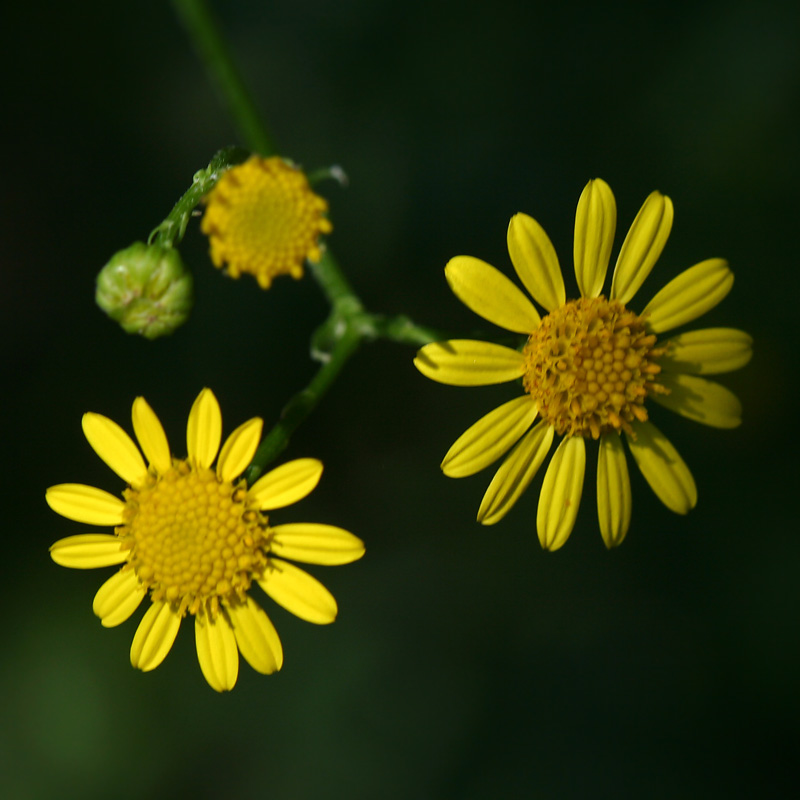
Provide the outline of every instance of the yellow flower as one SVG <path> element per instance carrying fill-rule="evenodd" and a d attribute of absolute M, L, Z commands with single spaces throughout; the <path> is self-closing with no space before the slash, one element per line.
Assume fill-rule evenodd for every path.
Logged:
<path fill-rule="evenodd" d="M 479 259 L 459 255 L 446 264 L 445 275 L 452 290 L 464 304 L 493 324 L 529 336 L 521 351 L 483 341 L 454 340 L 424 345 L 414 363 L 425 376 L 442 383 L 460 386 L 488 385 L 521 379 L 524 393 L 490 412 L 466 431 L 447 452 L 441 467 L 449 477 L 464 477 L 480 471 L 512 449 L 492 479 L 477 514 L 484 525 L 496 524 L 513 507 L 546 457 L 556 434 L 563 437 L 545 473 L 538 506 L 537 529 L 542 548 L 554 551 L 563 545 L 573 529 L 583 489 L 586 438 L 599 440 L 597 491 L 599 526 L 607 548 L 624 540 L 631 517 L 631 491 L 622 433 L 634 459 L 655 494 L 672 511 L 685 514 L 696 504 L 697 494 L 693 476 L 671 443 L 648 419 L 646 402 L 654 401 L 690 419 L 722 429 L 741 424 L 741 403 L 727 388 L 698 376 L 741 368 L 751 358 L 751 338 L 743 331 L 727 328 L 696 329 L 657 343 L 656 335 L 692 321 L 719 303 L 733 286 L 733 275 L 723 259 L 709 259 L 690 267 L 662 288 L 638 315 L 627 307 L 661 254 L 672 227 L 673 209 L 670 199 L 656 191 L 650 194 L 633 222 L 618 256 L 608 300 L 602 293 L 616 227 L 616 204 L 609 186 L 599 179 L 588 182 L 577 205 L 574 244 L 575 273 L 581 298 L 568 301 L 556 251 L 541 226 L 527 214 L 514 215 L 508 229 L 508 249 L 516 273 L 533 298 L 549 312 L 542 318 L 527 297 L 501 272 Z"/>
<path fill-rule="evenodd" d="M 149 593 L 151 603 L 136 631 L 130 653 L 132 665 L 146 672 L 157 667 L 169 653 L 185 614 L 194 615 L 197 655 L 205 678 L 216 691 L 232 690 L 238 675 L 238 651 L 257 672 L 268 674 L 282 668 L 282 645 L 273 624 L 248 592 L 254 580 L 272 599 L 300 618 L 319 624 L 332 623 L 337 613 L 337 602 L 321 583 L 283 558 L 309 563 L 329 565 L 349 563 L 364 555 L 363 542 L 343 529 L 323 524 L 293 523 L 271 526 L 265 513 L 298 502 L 316 487 L 323 465 L 313 458 L 296 459 L 268 472 L 249 488 L 240 476 L 252 459 L 261 437 L 262 420 L 254 417 L 233 431 L 222 446 L 215 469 L 211 467 L 220 449 L 222 422 L 218 401 L 209 389 L 203 389 L 192 406 L 187 425 L 188 459 L 173 459 L 162 424 L 142 396 L 135 399 L 132 411 L 133 428 L 148 464 L 128 434 L 111 419 L 92 412 L 83 416 L 83 429 L 89 443 L 102 460 L 129 485 L 121 499 L 98 488 L 79 484 L 61 484 L 48 489 L 46 499 L 52 509 L 66 518 L 89 525 L 114 526 L 114 534 L 87 533 L 60 539 L 50 549 L 53 560 L 62 566 L 85 569 L 123 564 L 122 568 L 99 588 L 92 608 L 106 628 L 126 621 Z"/>
<path fill-rule="evenodd" d="M 215 266 L 220 268 L 227 264 L 227 274 L 236 279 L 243 273 L 253 274 L 262 289 L 268 289 L 276 275 L 288 274 L 298 280 L 303 274 L 303 265 L 306 259 L 316 263 L 322 257 L 318 236 L 332 232 L 332 225 L 324 215 L 328 207 L 325 200 L 312 192 L 305 173 L 278 157 L 263 158 L 254 155 L 247 161 L 226 171 L 205 199 L 206 207 L 200 229 L 209 236 L 211 257 Z"/>

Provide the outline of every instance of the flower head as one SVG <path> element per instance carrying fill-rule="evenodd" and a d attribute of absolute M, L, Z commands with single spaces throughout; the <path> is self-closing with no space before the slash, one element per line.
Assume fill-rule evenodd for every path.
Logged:
<path fill-rule="evenodd" d="M 129 485 L 121 499 L 98 488 L 79 484 L 61 484 L 48 489 L 46 499 L 53 511 L 87 525 L 114 526 L 114 533 L 87 533 L 60 539 L 49 549 L 55 563 L 79 569 L 123 565 L 95 594 L 93 609 L 105 627 L 117 626 L 129 618 L 148 594 L 151 602 L 135 633 L 130 654 L 132 665 L 144 671 L 155 669 L 169 653 L 185 615 L 194 616 L 197 654 L 205 678 L 216 691 L 231 690 L 237 680 L 239 651 L 256 671 L 267 674 L 282 668 L 283 654 L 279 636 L 266 614 L 248 593 L 254 581 L 275 601 L 300 618 L 319 624 L 332 623 L 338 611 L 335 599 L 321 583 L 285 559 L 329 565 L 350 563 L 364 555 L 363 543 L 349 532 L 329 525 L 298 522 L 271 526 L 266 512 L 295 503 L 313 491 L 323 470 L 320 461 L 307 458 L 291 461 L 267 473 L 249 488 L 240 476 L 251 461 L 261 437 L 262 421 L 254 417 L 233 431 L 220 449 L 222 423 L 219 405 L 210 389 L 204 389 L 193 404 L 187 426 L 188 459 L 172 458 L 164 428 L 143 397 L 135 399 L 132 412 L 133 427 L 144 457 L 126 432 L 110 419 L 94 412 L 83 415 L 83 430 L 91 446 L 104 462 Z"/>
<path fill-rule="evenodd" d="M 322 257 L 318 236 L 331 232 L 332 226 L 326 216 L 327 201 L 312 192 L 304 172 L 278 157 L 263 158 L 255 156 L 225 172 L 205 199 L 206 207 L 200 229 L 209 236 L 212 260 L 216 268 L 226 266 L 228 276 L 237 278 L 243 273 L 252 273 L 263 289 L 268 289 L 276 275 L 288 274 L 298 280 L 303 274 L 303 265 L 306 259 L 316 263 Z"/>
<path fill-rule="evenodd" d="M 171 333 L 187 320 L 193 305 L 193 276 L 185 267 L 177 250 L 157 244 L 148 245 L 143 242 L 136 242 L 114 255 L 97 276 L 96 301 L 99 307 L 129 333 L 138 333 L 148 339 L 154 339 Z"/>
<path fill-rule="evenodd" d="M 649 420 L 648 405 L 652 400 L 690 419 L 715 427 L 731 428 L 741 424 L 741 405 L 731 391 L 699 375 L 724 372 L 744 366 L 751 356 L 751 338 L 744 332 L 728 328 L 710 328 L 682 333 L 660 342 L 656 336 L 694 320 L 720 302 L 732 287 L 733 275 L 723 259 L 709 259 L 689 268 L 665 285 L 639 313 L 627 308 L 661 254 L 672 227 L 673 209 L 670 199 L 656 191 L 650 194 L 633 222 L 619 253 L 608 298 L 602 294 L 616 227 L 616 204 L 608 184 L 598 179 L 589 182 L 579 200 L 575 223 L 574 262 L 580 298 L 568 301 L 556 251 L 541 226 L 525 213 L 513 216 L 508 229 L 508 248 L 515 271 L 531 295 L 547 312 L 543 317 L 529 299 L 501 272 L 475 257 L 457 256 L 448 263 L 444 273 L 455 296 L 484 319 L 528 338 L 520 350 L 482 341 L 452 340 L 423 346 L 414 362 L 423 375 L 442 383 L 460 386 L 488 385 L 521 379 L 523 393 L 485 415 L 457 440 L 443 459 L 442 470 L 451 478 L 476 474 L 509 452 L 491 482 L 478 511 L 478 520 L 485 525 L 497 523 L 516 503 L 547 456 L 556 435 L 563 437 L 546 471 L 539 500 L 536 529 L 544 549 L 558 550 L 572 532 L 582 494 L 587 440 L 599 440 L 597 495 L 600 531 L 608 548 L 622 543 L 629 527 L 632 501 L 623 437 L 644 477 L 661 501 L 675 513 L 687 513 L 698 500 L 694 478 L 674 447 Z"/>

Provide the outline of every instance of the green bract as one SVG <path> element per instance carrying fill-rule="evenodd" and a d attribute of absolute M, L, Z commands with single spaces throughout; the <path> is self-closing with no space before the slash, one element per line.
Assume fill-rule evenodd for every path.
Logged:
<path fill-rule="evenodd" d="M 170 334 L 187 320 L 193 304 L 193 277 L 184 265 L 178 252 L 174 248 L 137 242 L 117 252 L 97 276 L 96 303 L 128 333 L 138 333 L 150 340 Z"/>

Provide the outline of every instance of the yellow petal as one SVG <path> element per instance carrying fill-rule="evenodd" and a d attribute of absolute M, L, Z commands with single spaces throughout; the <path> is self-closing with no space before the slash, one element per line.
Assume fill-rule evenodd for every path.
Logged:
<path fill-rule="evenodd" d="M 611 299 L 626 304 L 631 300 L 646 278 L 662 252 L 670 233 L 673 220 L 673 207 L 670 198 L 654 190 L 648 197 L 636 217 L 623 243 L 616 265 L 612 282 Z"/>
<path fill-rule="evenodd" d="M 672 329 L 690 322 L 708 311 L 715 306 L 726 296 L 733 286 L 734 276 L 724 259 L 708 259 L 684 271 L 662 288 L 645 307 L 642 314 L 647 316 L 646 323 L 649 330 L 656 333 Z"/>
<path fill-rule="evenodd" d="M 690 471 L 674 447 L 667 439 L 652 423 L 635 421 L 632 425 L 635 437 L 628 435 L 627 439 L 630 450 L 640 470 L 654 492 L 669 509 L 677 513 L 684 514 L 696 505 L 697 499 L 696 485 Z"/>
<path fill-rule="evenodd" d="M 110 578 L 100 587 L 93 600 L 93 611 L 101 620 L 101 624 L 105 627 L 114 627 L 126 621 L 135 611 L 145 596 L 146 591 L 133 569 L 122 569 Z"/>
<path fill-rule="evenodd" d="M 190 411 L 187 427 L 187 447 L 190 460 L 199 467 L 208 468 L 213 462 L 218 452 L 221 440 L 222 422 L 221 413 L 218 401 L 210 389 L 204 388 L 197 397 Z"/>
<path fill-rule="evenodd" d="M 97 454 L 117 475 L 134 488 L 141 488 L 147 476 L 147 468 L 140 452 L 128 434 L 114 421 L 102 415 L 88 411 L 82 418 L 83 431 L 89 443 Z"/>
<path fill-rule="evenodd" d="M 752 337 L 744 331 L 730 328 L 709 328 L 683 333 L 673 337 L 662 344 L 667 347 L 667 353 L 658 361 L 665 371 L 687 372 L 697 374 L 717 374 L 735 370 L 747 365 L 752 355 Z"/>
<path fill-rule="evenodd" d="M 629 527 L 632 508 L 632 494 L 626 457 L 620 436 L 616 432 L 604 434 L 600 439 L 598 458 L 597 487 L 598 517 L 602 537 L 607 548 L 618 546 L 625 538 Z"/>
<path fill-rule="evenodd" d="M 270 674 L 281 669 L 283 662 L 283 653 L 281 643 L 276 631 L 266 613 L 247 595 L 244 604 L 224 605 L 230 617 L 237 644 L 242 655 L 254 670 L 262 674 Z"/>
<path fill-rule="evenodd" d="M 330 525 L 310 523 L 293 523 L 276 526 L 270 530 L 272 535 L 269 548 L 276 555 L 307 563 L 326 565 L 338 565 L 350 563 L 362 557 L 365 551 L 363 542 L 347 530 Z"/>
<path fill-rule="evenodd" d="M 566 297 L 563 278 L 555 250 L 545 231 L 538 222 L 526 214 L 518 213 L 511 219 L 508 230 L 507 240 L 510 257 L 518 276 L 533 298 L 549 311 L 556 309 L 565 303 Z"/>
<path fill-rule="evenodd" d="M 54 543 L 50 548 L 50 555 L 54 562 L 65 567 L 84 569 L 104 567 L 120 564 L 128 559 L 130 551 L 121 549 L 121 541 L 119 537 L 107 534 L 82 534 L 64 538 Z"/>
<path fill-rule="evenodd" d="M 278 559 L 270 558 L 264 576 L 257 581 L 261 587 L 273 600 L 298 617 L 307 621 L 318 624 L 327 624 L 334 621 L 338 610 L 336 602 L 332 595 L 321 583 L 304 571 L 289 563 Z"/>
<path fill-rule="evenodd" d="M 150 464 L 160 476 L 171 468 L 171 455 L 167 437 L 159 419 L 143 397 L 137 397 L 133 403 L 132 412 L 132 420 L 135 434 L 144 453 Z"/>
<path fill-rule="evenodd" d="M 513 332 L 529 334 L 539 326 L 540 318 L 534 306 L 522 292 L 502 273 L 490 265 L 476 258 L 465 256 L 459 256 L 450 260 L 445 269 L 445 276 L 453 292 L 467 307 L 490 322 Z"/>
<path fill-rule="evenodd" d="M 485 493 L 476 520 L 485 525 L 492 525 L 501 520 L 511 509 L 529 485 L 550 449 L 554 433 L 553 427 L 549 423 L 542 421 L 523 437 L 498 470 Z"/>
<path fill-rule="evenodd" d="M 414 364 L 423 375 L 438 382 L 458 386 L 475 386 L 496 384 L 515 380 L 525 373 L 525 360 L 522 353 L 504 346 L 475 340 L 449 340 L 426 345 L 418 351 Z"/>
<path fill-rule="evenodd" d="M 227 439 L 222 448 L 217 466 L 217 476 L 222 481 L 232 481 L 243 473 L 252 460 L 260 441 L 263 425 L 261 418 L 254 418 L 237 427 Z"/>
<path fill-rule="evenodd" d="M 195 619 L 195 634 L 197 654 L 202 673 L 211 687 L 217 692 L 228 691 L 234 687 L 238 677 L 239 662 L 237 645 L 233 630 L 223 614 L 219 614 L 213 622 L 206 614 L 196 614 Z"/>
<path fill-rule="evenodd" d="M 52 510 L 66 518 L 86 524 L 99 525 L 122 525 L 125 506 L 123 501 L 107 492 L 97 488 L 80 484 L 61 484 L 49 488 L 46 492 L 46 501 Z"/>
<path fill-rule="evenodd" d="M 589 180 L 579 200 L 575 221 L 574 252 L 575 275 L 582 297 L 597 297 L 601 292 L 605 279 L 616 228 L 616 206 L 613 194 L 607 183 L 600 179 Z"/>
<path fill-rule="evenodd" d="M 303 458 L 288 462 L 272 470 L 260 478 L 249 490 L 247 496 L 248 502 L 257 506 L 262 511 L 277 509 L 295 503 L 307 496 L 317 485 L 323 470 L 323 465 L 318 459 Z"/>
<path fill-rule="evenodd" d="M 734 428 L 741 424 L 742 407 L 737 397 L 727 388 L 715 382 L 696 376 L 680 373 L 662 373 L 659 377 L 659 382 L 669 390 L 669 394 L 652 393 L 651 398 L 663 406 L 689 419 L 717 428 Z"/>
<path fill-rule="evenodd" d="M 181 619 L 179 615 L 173 611 L 168 603 L 160 602 L 154 602 L 145 614 L 138 627 L 131 646 L 130 657 L 132 666 L 146 672 L 155 669 L 164 659 L 169 652 L 177 635 L 180 625 Z"/>
<path fill-rule="evenodd" d="M 458 478 L 475 474 L 501 457 L 530 427 L 536 416 L 538 406 L 529 395 L 525 394 L 500 406 L 487 414 L 470 427 L 452 446 L 445 456 L 441 466 L 444 473 L 449 477 Z"/>
<path fill-rule="evenodd" d="M 546 550 L 555 551 L 565 543 L 573 528 L 579 507 L 582 492 L 585 467 L 585 442 L 581 436 L 564 438 L 554 454 L 544 478 L 537 513 L 537 528 L 541 546 Z"/>

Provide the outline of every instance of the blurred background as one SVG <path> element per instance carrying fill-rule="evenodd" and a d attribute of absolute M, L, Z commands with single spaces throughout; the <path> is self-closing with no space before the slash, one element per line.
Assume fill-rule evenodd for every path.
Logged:
<path fill-rule="evenodd" d="M 93 305 L 94 276 L 113 252 L 150 233 L 219 147 L 241 142 L 167 2 L 15 4 L 4 13 L 4 96 L 0 318 L 4 633 L 0 647 L 0 794 L 14 800 L 61 798 L 635 798 L 781 797 L 795 778 L 798 724 L 798 601 L 796 328 L 800 23 L 795 2 L 552 3 L 367 0 L 231 0 L 214 3 L 226 35 L 284 153 L 310 169 L 337 163 L 350 175 L 350 188 L 324 183 L 335 230 L 329 242 L 367 307 L 468 335 L 482 324 L 449 293 L 442 267 L 455 254 L 477 255 L 511 274 L 504 236 L 510 215 L 523 210 L 541 221 L 556 246 L 573 292 L 571 236 L 577 199 L 588 178 L 604 177 L 618 198 L 618 245 L 645 196 L 656 187 L 674 199 L 673 236 L 639 298 L 642 303 L 682 269 L 710 256 L 728 257 L 737 279 L 733 291 L 701 324 L 741 327 L 755 335 L 755 357 L 746 370 L 720 377 L 744 401 L 744 424 L 734 432 L 708 429 L 656 408 L 652 415 L 689 463 L 699 487 L 699 506 L 685 519 L 667 511 L 635 472 L 632 528 L 622 548 L 606 552 L 596 525 L 593 458 L 575 532 L 558 553 L 542 553 L 534 530 L 540 476 L 502 524 L 483 529 L 474 518 L 492 470 L 455 482 L 439 472 L 441 457 L 464 428 L 510 395 L 508 387 L 463 390 L 427 382 L 412 367 L 413 349 L 385 342 L 364 346 L 283 455 L 320 457 L 327 467 L 318 491 L 275 521 L 319 521 L 346 527 L 365 539 L 368 555 L 354 566 L 310 569 L 335 593 L 341 613 L 332 627 L 305 624 L 263 598 L 285 646 L 283 672 L 264 678 L 243 664 L 235 691 L 219 697 L 201 677 L 188 624 L 162 667 L 146 675 L 129 667 L 128 652 L 138 618 L 106 631 L 91 612 L 92 596 L 110 572 L 58 568 L 46 554 L 52 541 L 87 529 L 53 514 L 43 500 L 47 485 L 81 481 L 118 492 L 123 484 L 92 452 L 80 431 L 81 414 L 93 409 L 130 428 L 130 402 L 142 393 L 161 417 L 177 455 L 182 455 L 186 417 L 198 390 L 209 385 L 221 401 L 226 432 L 256 414 L 274 423 L 283 403 L 313 375 L 307 340 L 327 311 L 314 281 L 282 279 L 264 294 L 251 279 L 228 280 L 212 267 L 196 223 L 181 250 L 196 279 L 197 302 L 191 321 L 170 338 L 152 342 L 124 334 Z"/>

